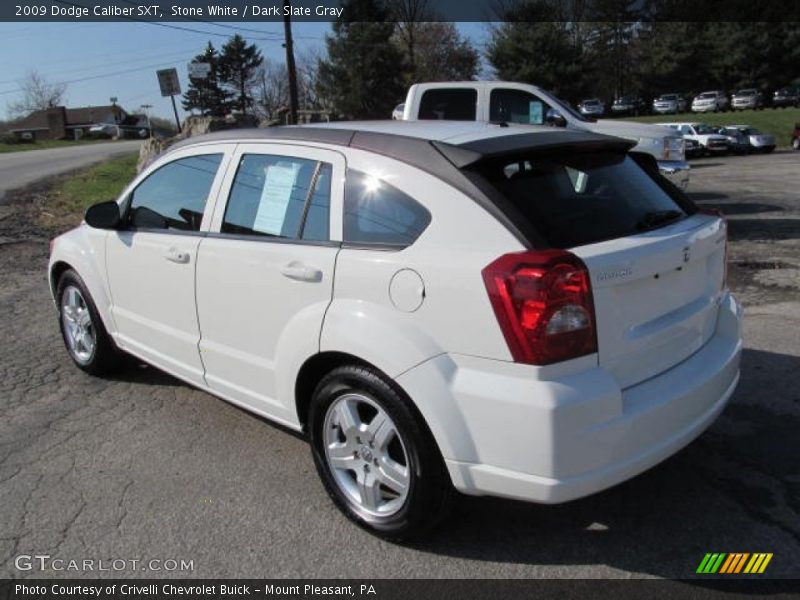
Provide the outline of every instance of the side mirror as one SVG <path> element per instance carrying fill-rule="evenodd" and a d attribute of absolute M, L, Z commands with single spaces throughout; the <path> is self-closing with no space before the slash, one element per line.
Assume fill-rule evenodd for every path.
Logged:
<path fill-rule="evenodd" d="M 116 201 L 111 200 L 95 204 L 89 207 L 86 212 L 84 218 L 86 223 L 91 227 L 99 229 L 115 229 L 119 227 L 121 221 L 120 208 Z"/>
<path fill-rule="evenodd" d="M 564 116 L 557 109 L 551 108 L 547 110 L 545 121 L 547 125 L 558 127 L 562 127 L 562 128 L 567 126 L 567 122 Z"/>

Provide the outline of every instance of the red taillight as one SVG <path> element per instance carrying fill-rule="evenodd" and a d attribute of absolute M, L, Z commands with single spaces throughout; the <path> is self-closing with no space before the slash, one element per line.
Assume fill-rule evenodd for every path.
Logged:
<path fill-rule="evenodd" d="M 725 236 L 724 258 L 723 273 L 723 277 L 721 289 L 725 289 L 727 285 L 728 267 L 728 225 L 727 218 L 721 210 L 712 208 L 700 208 L 699 213 L 715 216 L 721 219 L 721 228 L 724 232 Z"/>
<path fill-rule="evenodd" d="M 545 365 L 597 352 L 595 317 L 588 269 L 578 257 L 566 251 L 550 249 L 507 254 L 499 258 L 483 269 L 482 274 L 493 308 L 514 360 L 528 364 Z"/>

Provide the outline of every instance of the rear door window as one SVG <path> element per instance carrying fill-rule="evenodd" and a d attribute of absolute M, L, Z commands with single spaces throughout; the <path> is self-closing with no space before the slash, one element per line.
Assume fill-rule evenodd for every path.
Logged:
<path fill-rule="evenodd" d="M 516 208 L 526 227 L 533 227 L 551 247 L 568 248 L 649 231 L 684 218 L 688 213 L 629 156 L 617 153 L 583 153 L 544 157 L 534 156 L 490 161 L 477 167 L 481 175 Z"/>
<path fill-rule="evenodd" d="M 319 241 L 327 241 L 329 237 L 329 215 L 331 180 L 331 165 L 323 162 L 292 157 L 256 154 L 244 154 L 241 159 L 232 185 L 221 228 L 222 233 Z"/>
<path fill-rule="evenodd" d="M 476 120 L 477 110 L 477 89 L 430 89 L 423 92 L 418 113 L 418 119 L 425 120 L 455 120 L 472 121 Z"/>

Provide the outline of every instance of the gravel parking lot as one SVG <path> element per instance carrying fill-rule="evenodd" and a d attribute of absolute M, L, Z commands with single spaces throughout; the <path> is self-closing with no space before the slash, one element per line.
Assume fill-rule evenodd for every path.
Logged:
<path fill-rule="evenodd" d="M 131 568 L 115 573 L 83 573 L 88 576 L 413 577 L 692 577 L 705 552 L 774 552 L 766 577 L 800 577 L 800 205 L 800 153 L 780 152 L 770 156 L 718 157 L 695 161 L 690 193 L 700 205 L 721 208 L 730 218 L 730 281 L 747 308 L 741 384 L 723 416 L 694 444 L 650 472 L 604 493 L 562 506 L 540 506 L 487 498 L 460 498 L 451 519 L 432 538 L 406 546 L 386 544 L 355 528 L 332 506 L 318 481 L 305 441 L 151 368 L 133 365 L 111 380 L 93 379 L 72 366 L 62 346 L 45 278 L 47 243 L 42 233 L 19 217 L 19 204 L 0 211 L 0 308 L 4 315 L 0 329 L 0 577 L 76 576 L 76 572 L 18 571 L 13 559 L 20 554 L 46 554 L 65 559 L 192 560 L 192 572 L 143 571 Z"/>

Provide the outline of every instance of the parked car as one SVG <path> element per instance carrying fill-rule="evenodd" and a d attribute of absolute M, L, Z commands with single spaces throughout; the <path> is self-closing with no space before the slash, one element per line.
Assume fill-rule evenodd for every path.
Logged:
<path fill-rule="evenodd" d="M 399 103 L 394 109 L 392 113 L 392 120 L 402 120 L 404 111 L 405 103 Z"/>
<path fill-rule="evenodd" d="M 638 116 L 638 115 L 647 113 L 647 104 L 641 97 L 635 96 L 623 96 L 614 101 L 611 107 L 611 111 L 613 115 L 629 115 Z"/>
<path fill-rule="evenodd" d="M 735 92 L 732 96 L 731 106 L 733 110 L 740 110 L 751 109 L 755 110 L 763 108 L 763 97 L 760 91 L 754 88 L 747 88 Z"/>
<path fill-rule="evenodd" d="M 675 132 L 655 125 L 624 120 L 598 119 L 586 117 L 551 93 L 537 86 L 525 83 L 498 81 L 458 81 L 454 82 L 431 82 L 414 84 L 409 89 L 405 103 L 404 118 L 412 120 L 462 120 L 525 125 L 545 125 L 579 131 L 587 131 L 624 138 L 635 143 L 634 151 L 649 154 L 655 159 L 660 172 L 678 187 L 685 188 L 690 180 L 690 167 L 685 160 L 683 138 Z"/>
<path fill-rule="evenodd" d="M 770 134 L 765 134 L 758 129 L 747 125 L 733 125 L 729 127 L 737 129 L 745 136 L 750 147 L 750 151 L 757 152 L 771 153 L 775 149 L 776 145 L 775 137 Z"/>
<path fill-rule="evenodd" d="M 686 112 L 686 100 L 678 94 L 672 93 L 663 94 L 655 99 L 653 102 L 652 109 L 655 114 L 674 114 Z"/>
<path fill-rule="evenodd" d="M 736 126 L 727 126 L 718 128 L 717 133 L 724 136 L 728 139 L 728 146 L 731 153 L 738 154 L 746 154 L 751 151 L 751 147 L 748 136 Z"/>
<path fill-rule="evenodd" d="M 78 367 L 96 376 L 110 371 L 124 351 L 212 394 L 308 436 L 316 469 L 335 504 L 355 523 L 381 536 L 396 539 L 422 533 L 444 514 L 452 490 L 548 503 L 563 502 L 605 489 L 652 467 L 699 436 L 722 412 L 739 379 L 741 308 L 725 284 L 726 226 L 721 216 L 700 211 L 687 196 L 660 180 L 648 156 L 627 154 L 632 142 L 582 131 L 477 123 L 380 121 L 299 127 L 224 131 L 190 138 L 171 147 L 133 180 L 117 200 L 91 206 L 81 226 L 53 240 L 48 275 L 67 352 Z"/>
<path fill-rule="evenodd" d="M 791 145 L 794 150 L 800 150 L 800 123 L 796 123 L 793 130 L 791 140 Z"/>
<path fill-rule="evenodd" d="M 105 138 L 109 138 L 117 136 L 121 133 L 117 124 L 102 123 L 93 125 L 88 130 L 88 135 L 92 137 Z"/>
<path fill-rule="evenodd" d="M 790 86 L 775 91 L 773 95 L 772 102 L 773 108 L 800 107 L 800 87 Z"/>
<path fill-rule="evenodd" d="M 729 152 L 729 143 L 727 137 L 718 133 L 718 129 L 702 123 L 659 123 L 663 126 L 669 127 L 676 130 L 683 135 L 684 139 L 690 139 L 695 141 L 699 144 L 701 154 L 723 154 Z"/>
<path fill-rule="evenodd" d="M 708 91 L 698 95 L 692 100 L 691 111 L 696 113 L 707 112 L 717 112 L 726 110 L 729 106 L 729 99 L 723 91 Z"/>
<path fill-rule="evenodd" d="M 702 149 L 697 141 L 693 139 L 689 138 L 684 138 L 685 154 L 687 158 L 701 156 L 702 154 Z"/>
<path fill-rule="evenodd" d="M 605 105 L 600 99 L 595 98 L 593 99 L 582 100 L 578 107 L 579 112 L 584 116 L 598 118 L 604 116 L 605 112 L 606 112 Z"/>

